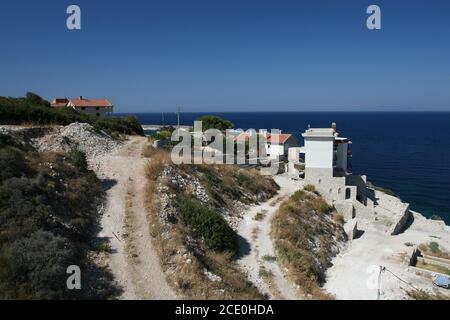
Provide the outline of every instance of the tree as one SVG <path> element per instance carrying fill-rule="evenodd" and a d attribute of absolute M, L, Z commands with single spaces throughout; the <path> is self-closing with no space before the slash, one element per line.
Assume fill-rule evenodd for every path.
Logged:
<path fill-rule="evenodd" d="M 26 95 L 26 101 L 27 101 L 29 105 L 36 106 L 45 106 L 49 107 L 50 106 L 49 102 L 43 99 L 38 95 L 32 92 L 27 92 Z"/>
<path fill-rule="evenodd" d="M 231 122 L 227 120 L 221 118 L 217 116 L 210 115 L 206 115 L 198 118 L 197 121 L 202 121 L 202 129 L 204 130 L 213 129 L 217 129 L 223 131 L 234 128 L 234 124 Z"/>

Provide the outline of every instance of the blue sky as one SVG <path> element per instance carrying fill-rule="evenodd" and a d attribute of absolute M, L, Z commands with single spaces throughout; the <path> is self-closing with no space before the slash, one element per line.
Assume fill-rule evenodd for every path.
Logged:
<path fill-rule="evenodd" d="M 422 0 L 369 1 L 361 0 L 297 1 L 282 0 L 217 0 L 105 1 L 101 0 L 43 1 L 2 0 L 0 6 L 0 95 L 21 96 L 27 91 L 34 91 L 49 99 L 58 96 L 106 97 L 113 101 L 118 112 L 147 112 L 174 111 L 179 104 L 184 111 L 217 111 L 384 110 L 388 108 L 438 110 L 450 110 L 450 0 Z M 71 4 L 80 5 L 82 13 L 82 31 L 69 31 L 66 27 L 66 7 Z M 382 13 L 382 30 L 372 32 L 366 28 L 366 8 L 371 4 L 380 5 Z"/>

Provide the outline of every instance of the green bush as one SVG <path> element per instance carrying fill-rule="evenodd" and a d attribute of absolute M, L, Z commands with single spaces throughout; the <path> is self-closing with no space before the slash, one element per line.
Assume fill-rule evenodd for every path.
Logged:
<path fill-rule="evenodd" d="M 434 253 L 436 253 L 440 252 L 439 245 L 437 242 L 431 242 L 429 245 L 430 250 Z"/>
<path fill-rule="evenodd" d="M 235 125 L 231 122 L 227 120 L 221 118 L 217 116 L 209 115 L 205 115 L 198 118 L 197 121 L 202 121 L 202 127 L 203 131 L 210 129 L 217 129 L 221 131 L 224 131 L 228 129 L 233 129 Z"/>
<path fill-rule="evenodd" d="M 215 211 L 206 207 L 198 201 L 179 195 L 176 200 L 176 206 L 179 212 L 180 217 L 184 225 L 188 228 L 188 232 L 195 238 L 203 238 L 207 246 L 214 250 L 223 251 L 229 251 L 235 253 L 237 249 L 237 241 L 235 232 L 231 229 L 223 218 Z"/>
<path fill-rule="evenodd" d="M 88 166 L 85 153 L 77 149 L 73 149 L 68 154 L 70 162 L 77 168 L 81 171 L 83 171 L 83 172 L 88 170 Z"/>

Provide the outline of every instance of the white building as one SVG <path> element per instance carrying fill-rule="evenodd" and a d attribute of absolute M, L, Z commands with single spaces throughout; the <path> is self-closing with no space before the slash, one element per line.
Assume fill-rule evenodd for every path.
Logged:
<path fill-rule="evenodd" d="M 252 137 L 259 134 L 262 137 L 264 137 L 263 144 L 263 149 L 269 159 L 278 159 L 282 161 L 288 157 L 288 152 L 290 148 L 298 146 L 298 142 L 292 134 L 278 133 L 273 134 L 269 133 L 265 129 L 261 129 L 258 134 L 256 131 L 248 131 L 242 133 L 236 137 L 236 141 L 248 141 Z"/>
<path fill-rule="evenodd" d="M 380 217 L 379 226 L 389 234 L 396 235 L 402 232 L 407 226 L 412 216 L 409 205 L 396 198 L 375 190 L 373 186 L 368 187 L 366 176 L 352 175 L 350 168 L 350 155 L 349 146 L 352 142 L 344 137 L 340 137 L 336 130 L 336 126 L 334 122 L 330 128 L 309 128 L 302 135 L 304 139 L 304 148 L 289 148 L 289 164 L 288 171 L 291 176 L 298 179 L 304 175 L 304 184 L 312 184 L 329 205 L 333 205 L 339 213 L 343 215 L 345 221 L 350 223 L 346 224 L 346 232 L 352 239 L 357 236 L 357 218 L 361 221 L 373 221 L 374 217 Z M 386 218 L 393 222 L 385 224 Z"/>
<path fill-rule="evenodd" d="M 364 206 L 367 206 L 367 199 L 366 176 L 356 176 L 351 173 L 349 160 L 350 156 L 349 145 L 352 143 L 346 137 L 340 137 L 336 130 L 336 124 L 333 123 L 332 127 L 328 128 L 309 128 L 302 135 L 304 139 L 304 147 L 300 148 L 292 148 L 289 152 L 289 175 L 298 177 L 304 174 L 305 183 L 314 185 L 315 187 L 328 202 L 333 205 L 346 215 L 353 216 L 354 208 L 355 201 Z M 301 158 L 304 158 L 303 171 Z"/>

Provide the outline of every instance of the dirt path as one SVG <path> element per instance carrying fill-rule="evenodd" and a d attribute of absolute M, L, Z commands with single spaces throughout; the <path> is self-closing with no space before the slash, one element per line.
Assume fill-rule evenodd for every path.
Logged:
<path fill-rule="evenodd" d="M 123 288 L 121 299 L 176 299 L 177 297 L 174 291 L 168 284 L 159 262 L 159 258 L 152 244 L 144 206 L 146 181 L 145 174 L 145 165 L 148 159 L 142 158 L 141 153 L 146 141 L 144 137 L 133 137 L 115 154 L 98 157 L 93 164 L 94 169 L 107 187 L 107 205 L 101 221 L 102 229 L 98 236 L 109 238 L 112 251 L 109 257 L 109 265 L 116 279 Z"/>
<path fill-rule="evenodd" d="M 299 182 L 295 182 L 284 175 L 274 176 L 275 181 L 280 185 L 279 193 L 274 197 L 267 201 L 257 206 L 252 207 L 244 216 L 239 227 L 238 233 L 242 238 L 240 242 L 240 258 L 237 263 L 247 272 L 249 279 L 259 288 L 261 292 L 268 294 L 273 299 L 300 299 L 298 289 L 285 278 L 284 273 L 277 262 L 273 260 L 275 253 L 272 239 L 270 235 L 271 231 L 271 223 L 273 216 L 279 207 L 282 201 L 288 197 L 301 187 Z M 255 218 L 259 212 L 259 219 Z"/>

